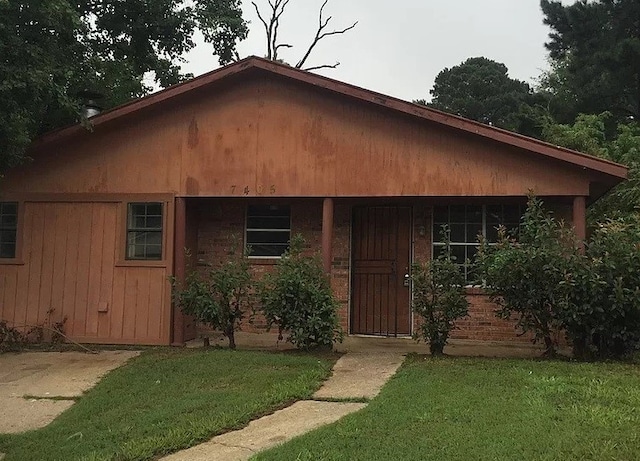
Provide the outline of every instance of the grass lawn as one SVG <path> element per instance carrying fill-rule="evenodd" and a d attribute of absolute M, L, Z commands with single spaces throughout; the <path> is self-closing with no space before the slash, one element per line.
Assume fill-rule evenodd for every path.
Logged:
<path fill-rule="evenodd" d="M 616 364 L 586 364 L 546 361 L 450 358 L 409 357 L 399 372 L 368 407 L 334 424 L 308 434 L 280 447 L 256 456 L 254 460 L 436 460 L 440 461 L 463 460 L 626 460 L 640 460 L 640 370 L 637 366 Z"/>
<path fill-rule="evenodd" d="M 253 419 L 296 400 L 309 397 L 329 374 L 334 360 L 307 355 L 218 350 L 155 349 L 147 351 L 124 366 L 108 374 L 96 387 L 89 391 L 72 407 L 43 429 L 17 435 L 0 435 L 0 452 L 8 453 L 4 461 L 54 460 L 145 460 L 196 444 L 222 432 L 241 427 Z"/>

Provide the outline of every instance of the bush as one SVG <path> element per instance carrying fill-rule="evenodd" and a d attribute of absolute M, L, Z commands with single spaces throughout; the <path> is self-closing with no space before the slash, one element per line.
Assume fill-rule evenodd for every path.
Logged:
<path fill-rule="evenodd" d="M 231 252 L 230 259 L 218 267 L 211 268 L 205 275 L 194 271 L 188 274 L 183 287 L 176 280 L 172 279 L 174 303 L 186 314 L 193 316 L 199 321 L 223 333 L 228 339 L 230 348 L 235 350 L 235 331 L 240 329 L 240 325 L 246 314 L 250 309 L 252 293 L 254 285 L 252 279 L 250 268 L 246 255 L 240 252 Z"/>
<path fill-rule="evenodd" d="M 571 285 L 572 275 L 580 264 L 580 255 L 573 231 L 557 220 L 544 210 L 542 201 L 530 196 L 527 209 L 520 227 L 518 239 L 507 234 L 503 227 L 499 232 L 499 240 L 496 245 L 482 244 L 476 259 L 479 275 L 483 282 L 491 300 L 498 305 L 497 316 L 504 319 L 510 319 L 515 314 L 517 318 L 517 326 L 523 334 L 530 331 L 534 333 L 534 342 L 544 341 L 547 356 L 555 354 L 556 346 L 551 333 L 562 326 L 559 311 L 567 312 L 572 289 Z"/>
<path fill-rule="evenodd" d="M 338 304 L 331 289 L 329 279 L 324 272 L 318 257 L 309 257 L 302 254 L 304 239 L 300 236 L 294 236 L 291 240 L 290 248 L 278 263 L 273 273 L 266 275 L 260 287 L 260 297 L 263 311 L 269 328 L 276 324 L 281 338 L 284 331 L 288 333 L 287 340 L 299 348 L 306 350 L 321 346 L 331 346 L 334 341 L 343 339 L 337 314 Z"/>
<path fill-rule="evenodd" d="M 413 296 L 412 308 L 420 316 L 419 337 L 416 333 L 415 339 L 422 339 L 429 342 L 430 350 L 432 355 L 442 355 L 449 336 L 455 325 L 455 320 L 468 315 L 468 304 L 465 294 L 465 280 L 449 251 L 449 233 L 445 226 L 443 230 L 444 240 L 447 244 L 447 251 L 440 254 L 438 258 L 422 264 L 414 264 L 412 268 Z"/>
<path fill-rule="evenodd" d="M 596 228 L 587 246 L 584 264 L 576 271 L 570 283 L 572 291 L 569 306 L 562 314 L 563 325 L 574 347 L 574 355 L 578 358 L 621 358 L 633 354 L 640 347 L 640 219 L 636 216 L 607 221 Z"/>

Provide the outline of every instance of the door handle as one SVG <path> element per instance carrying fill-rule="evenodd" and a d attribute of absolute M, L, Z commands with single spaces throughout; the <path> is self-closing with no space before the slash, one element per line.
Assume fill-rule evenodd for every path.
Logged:
<path fill-rule="evenodd" d="M 409 272 L 405 273 L 403 282 L 403 286 L 408 287 L 410 287 L 411 282 L 411 278 Z"/>

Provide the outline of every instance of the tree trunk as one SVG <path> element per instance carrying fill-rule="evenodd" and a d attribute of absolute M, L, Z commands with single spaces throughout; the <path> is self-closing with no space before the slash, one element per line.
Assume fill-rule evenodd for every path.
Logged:
<path fill-rule="evenodd" d="M 443 349 L 444 351 L 444 343 L 436 342 L 430 342 L 430 351 L 432 356 L 443 356 L 444 354 Z"/>
<path fill-rule="evenodd" d="M 546 349 L 544 353 L 545 358 L 546 357 L 554 357 L 556 356 L 556 352 L 554 344 L 552 339 L 550 335 L 549 334 L 545 334 L 544 339 L 544 341 Z"/>
<path fill-rule="evenodd" d="M 236 348 L 235 337 L 235 330 L 233 326 L 234 325 L 231 326 L 226 328 L 225 333 L 229 341 L 229 348 L 233 350 L 237 349 Z"/>

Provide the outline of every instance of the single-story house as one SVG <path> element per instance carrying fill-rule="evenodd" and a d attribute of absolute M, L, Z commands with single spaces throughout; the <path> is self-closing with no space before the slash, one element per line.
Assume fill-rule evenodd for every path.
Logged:
<path fill-rule="evenodd" d="M 35 142 L 29 153 L 33 161 L 8 171 L 0 183 L 0 318 L 15 326 L 38 324 L 67 317 L 66 332 L 73 340 L 89 343 L 128 344 L 180 344 L 196 335 L 194 323 L 172 306 L 169 276 L 183 277 L 189 269 L 185 249 L 202 261 L 224 259 L 233 236 L 252 246 L 251 262 L 257 271 L 267 270 L 278 260 L 292 234 L 302 233 L 313 250 L 319 251 L 341 305 L 340 316 L 345 331 L 351 335 L 410 336 L 414 327 L 409 276 L 412 261 L 429 259 L 441 250 L 440 225 L 449 224 L 454 251 L 467 278 L 473 275 L 463 261 L 475 253 L 478 232 L 494 240 L 498 224 L 517 225 L 530 190 L 585 236 L 585 207 L 628 176 L 626 167 L 253 56 L 249 58 L 92 117 L 91 132 L 79 124 L 47 134 Z M 475 340 L 518 341 L 513 324 L 494 318 L 493 307 L 479 289 L 469 288 L 470 316 L 461 322 L 453 337 Z"/>

